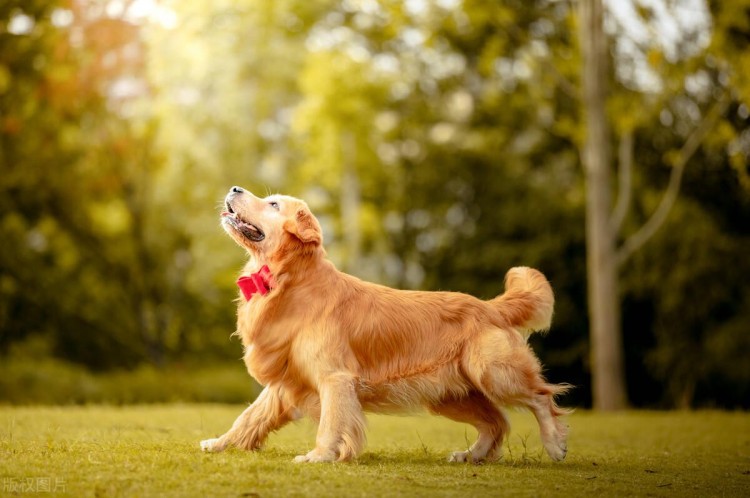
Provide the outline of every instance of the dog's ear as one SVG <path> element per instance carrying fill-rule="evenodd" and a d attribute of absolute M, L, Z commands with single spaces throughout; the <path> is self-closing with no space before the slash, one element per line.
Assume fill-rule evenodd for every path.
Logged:
<path fill-rule="evenodd" d="M 322 244 L 322 232 L 319 224 L 317 220 L 306 207 L 299 207 L 296 212 L 295 218 L 287 220 L 284 224 L 284 229 L 295 236 L 303 242 L 318 245 Z"/>

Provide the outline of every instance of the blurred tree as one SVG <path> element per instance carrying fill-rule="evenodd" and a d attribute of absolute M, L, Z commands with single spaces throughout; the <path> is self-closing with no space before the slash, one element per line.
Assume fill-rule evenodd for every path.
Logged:
<path fill-rule="evenodd" d="M 365 268 L 362 259 L 364 237 L 367 241 L 378 240 L 377 203 L 394 179 L 389 179 L 385 170 L 371 167 L 379 161 L 375 153 L 378 141 L 377 129 L 372 126 L 378 115 L 378 104 L 382 103 L 386 87 L 372 68 L 334 49 L 310 53 L 300 77 L 300 90 L 303 99 L 296 111 L 293 129 L 299 143 L 300 153 L 303 158 L 297 178 L 303 185 L 313 183 L 330 193 L 329 205 L 340 205 L 339 213 L 317 210 L 324 216 L 329 215 L 341 220 L 338 229 L 329 226 L 331 256 L 337 260 L 345 271 L 376 279 L 380 272 Z"/>
<path fill-rule="evenodd" d="M 152 108 L 160 126 L 158 132 L 159 149 L 166 152 L 165 167 L 158 175 L 160 202 L 173 204 L 175 222 L 181 223 L 191 242 L 191 252 L 200 265 L 191 266 L 186 283 L 191 291 L 202 294 L 214 307 L 224 300 L 241 263 L 242 253 L 229 251 L 218 224 L 218 206 L 231 185 L 246 185 L 261 195 L 293 184 L 295 152 L 289 145 L 292 111 L 300 99 L 298 81 L 306 56 L 304 45 L 310 27 L 326 10 L 328 2 L 284 1 L 273 2 L 224 0 L 214 1 L 193 0 L 172 5 L 181 22 L 166 28 L 152 26 L 147 32 L 149 51 L 148 77 L 154 89 Z M 218 281 L 223 291 L 216 293 Z"/>
<path fill-rule="evenodd" d="M 592 339 L 594 404 L 598 408 L 607 410 L 623 408 L 627 403 L 623 343 L 621 331 L 618 268 L 650 239 L 665 222 L 678 196 L 685 167 L 725 114 L 730 100 L 726 86 L 717 81 L 694 82 L 697 77 L 706 78 L 710 73 L 694 62 L 687 64 L 687 71 L 666 71 L 655 46 L 647 46 L 651 51 L 647 55 L 659 74 L 658 85 L 663 87 L 660 99 L 677 99 L 684 94 L 698 110 L 701 97 L 689 93 L 709 92 L 710 86 L 716 87 L 716 97 L 703 100 L 706 109 L 695 123 L 679 149 L 665 156 L 672 169 L 669 182 L 656 209 L 640 227 L 626 237 L 618 248 L 617 237 L 631 205 L 631 184 L 633 153 L 633 129 L 638 126 L 648 126 L 645 120 L 628 116 L 616 118 L 621 137 L 620 144 L 619 187 L 617 205 L 611 208 L 610 150 L 611 138 L 605 110 L 609 77 L 606 69 L 609 60 L 607 39 L 604 33 L 604 12 L 601 0 L 581 1 L 581 43 L 584 56 L 583 75 L 587 135 L 582 154 L 587 180 L 587 219 L 589 310 L 592 318 L 591 333 Z M 695 52 L 704 52 L 699 42 L 674 57 L 679 60 L 694 57 Z M 690 88 L 691 82 L 704 86 L 697 91 Z M 632 105 L 633 96 L 626 93 L 624 101 Z M 646 91 L 638 99 L 655 93 Z"/>
<path fill-rule="evenodd" d="M 583 93 L 583 106 L 586 134 L 581 156 L 586 178 L 586 220 L 587 266 L 592 364 L 593 398 L 595 408 L 603 410 L 622 409 L 628 403 L 625 383 L 625 363 L 622 343 L 615 238 L 615 231 L 610 221 L 611 196 L 610 192 L 611 174 L 609 129 L 606 116 L 608 45 L 604 29 L 604 10 L 601 0 L 580 0 L 580 13 L 581 50 L 583 55 L 582 75 Z"/>
<path fill-rule="evenodd" d="M 660 125 L 640 130 L 635 137 L 642 172 L 648 177 L 637 179 L 642 189 L 647 185 L 674 184 L 677 173 L 682 177 L 680 195 L 664 228 L 655 234 L 646 251 L 633 252 L 623 275 L 626 306 L 650 307 L 652 340 L 643 344 L 649 351 L 644 366 L 665 386 L 664 395 L 656 398 L 666 406 L 688 407 L 716 403 L 725 406 L 746 406 L 750 368 L 738 358 L 750 349 L 745 334 L 739 332 L 738 324 L 750 321 L 745 304 L 748 290 L 743 281 L 746 248 L 750 242 L 747 229 L 750 216 L 750 197 L 748 193 L 748 86 L 742 59 L 746 46 L 741 34 L 744 30 L 746 40 L 750 21 L 750 2 L 710 3 L 712 17 L 710 38 L 700 43 L 700 50 L 688 49 L 694 54 L 681 66 L 665 71 L 670 65 L 661 62 L 657 66 L 676 89 L 657 111 Z M 660 211 L 663 203 L 652 191 L 636 200 L 633 212 L 636 219 L 647 219 L 644 213 Z M 679 167 L 699 133 L 704 134 L 701 147 L 694 150 L 692 161 Z M 713 394 L 722 391 L 720 398 Z"/>
<path fill-rule="evenodd" d="M 179 338 L 183 314 L 173 311 L 193 299 L 182 292 L 181 270 L 189 241 L 162 217 L 152 181 L 163 159 L 155 148 L 155 121 L 138 107 L 148 88 L 143 76 L 144 49 L 138 38 L 139 27 L 125 17 L 127 12 L 83 1 L 61 2 L 6 2 L 0 11 L 0 20 L 10 29 L 0 31 L 0 71 L 3 83 L 0 98 L 2 120 L 0 160 L 0 230 L 3 246 L 0 255 L 0 347 L 5 351 L 10 343 L 35 335 L 44 336 L 59 356 L 99 369 L 135 365 L 145 360 L 158 364 L 187 347 Z"/>

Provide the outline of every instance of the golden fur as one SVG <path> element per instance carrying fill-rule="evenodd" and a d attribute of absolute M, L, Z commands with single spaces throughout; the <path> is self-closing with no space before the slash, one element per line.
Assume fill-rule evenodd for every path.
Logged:
<path fill-rule="evenodd" d="M 549 329 L 555 297 L 541 272 L 520 266 L 507 271 L 504 294 L 486 302 L 462 293 L 397 290 L 364 281 L 338 271 L 325 257 L 320 226 L 303 201 L 282 195 L 261 199 L 235 186 L 226 199 L 228 213 L 223 214 L 223 227 L 251 255 L 242 275 L 250 274 L 267 264 L 273 275 L 273 289 L 266 295 L 254 295 L 249 301 L 239 298 L 237 332 L 245 348 L 244 360 L 249 373 L 265 388 L 222 437 L 201 442 L 204 451 L 221 451 L 230 445 L 251 450 L 260 448 L 269 433 L 306 414 L 319 423 L 315 449 L 295 460 L 312 462 L 354 459 L 365 443 L 365 411 L 388 412 L 406 411 L 425 407 L 433 413 L 476 426 L 479 436 L 470 450 L 452 453 L 450 461 L 476 461 L 497 457 L 510 425 L 501 407 L 511 405 L 528 407 L 538 420 L 543 444 L 554 461 L 565 458 L 567 427 L 557 418 L 564 413 L 553 399 L 568 386 L 548 384 L 541 374 L 541 365 L 526 342 L 531 332 Z"/>

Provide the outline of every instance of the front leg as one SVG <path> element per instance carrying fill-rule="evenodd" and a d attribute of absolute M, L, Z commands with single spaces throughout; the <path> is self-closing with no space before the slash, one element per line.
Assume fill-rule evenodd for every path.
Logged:
<path fill-rule="evenodd" d="M 316 462 L 347 461 L 357 456 L 364 446 L 366 422 L 355 389 L 355 380 L 352 375 L 344 373 L 338 373 L 326 377 L 319 387 L 321 411 L 315 449 L 304 455 L 297 456 L 294 462 Z"/>
<path fill-rule="evenodd" d="M 230 429 L 223 435 L 218 438 L 201 441 L 200 446 L 203 451 L 216 452 L 222 451 L 229 446 L 235 446 L 242 449 L 253 450 L 260 448 L 269 434 L 278 429 L 296 417 L 296 409 L 284 402 L 279 389 L 270 385 L 265 387 L 258 397 L 235 421 Z"/>

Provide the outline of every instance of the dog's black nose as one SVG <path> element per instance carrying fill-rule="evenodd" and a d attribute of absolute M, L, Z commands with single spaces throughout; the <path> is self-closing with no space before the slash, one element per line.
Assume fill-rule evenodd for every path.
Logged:
<path fill-rule="evenodd" d="M 244 189 L 238 186 L 234 186 L 230 189 L 230 193 L 234 193 L 239 194 L 244 192 Z"/>

